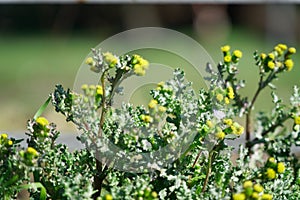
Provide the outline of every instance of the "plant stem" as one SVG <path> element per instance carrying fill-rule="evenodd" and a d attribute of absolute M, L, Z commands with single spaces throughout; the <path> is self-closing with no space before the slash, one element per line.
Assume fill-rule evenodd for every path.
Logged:
<path fill-rule="evenodd" d="M 213 156 L 214 150 L 212 150 L 211 152 L 210 150 L 208 161 L 208 165 L 207 167 L 205 180 L 202 188 L 201 192 L 204 193 L 206 189 L 206 187 L 208 183 L 209 178 L 211 171 L 212 158 Z"/>

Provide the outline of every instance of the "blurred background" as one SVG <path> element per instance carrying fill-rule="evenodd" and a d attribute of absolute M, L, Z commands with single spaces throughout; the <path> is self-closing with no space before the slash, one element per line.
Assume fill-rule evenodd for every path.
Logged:
<path fill-rule="evenodd" d="M 300 5 L 288 4 L 233 5 L 219 4 L 210 5 L 206 4 L 117 4 L 79 4 L 39 4 L 0 4 L 0 126 L 0 131 L 10 133 L 23 133 L 26 128 L 26 121 L 34 115 L 38 108 L 42 105 L 54 88 L 55 84 L 61 84 L 65 87 L 72 88 L 77 71 L 86 56 L 90 52 L 90 48 L 94 47 L 107 38 L 122 31 L 137 27 L 154 26 L 169 28 L 179 31 L 197 40 L 208 52 L 217 64 L 223 58 L 219 48 L 223 45 L 228 44 L 234 49 L 239 49 L 243 51 L 243 57 L 240 63 L 240 77 L 246 80 L 247 88 L 242 91 L 244 94 L 252 96 L 256 90 L 258 79 L 258 70 L 255 66 L 252 57 L 254 51 L 269 51 L 278 43 L 284 43 L 296 47 L 300 52 Z M 289 102 L 289 96 L 292 92 L 293 85 L 300 85 L 300 58 L 298 52 L 294 59 L 295 65 L 293 71 L 281 74 L 280 80 L 275 82 L 278 95 L 282 96 L 285 102 Z M 76 131 L 73 126 L 65 122 L 62 116 L 54 112 L 50 105 L 44 114 L 49 120 L 58 124 L 58 129 L 63 133 L 72 133 Z M 267 111 L 270 107 L 270 92 L 268 88 L 258 99 L 257 108 Z M 177 63 L 173 63 L 179 67 L 185 68 Z"/>

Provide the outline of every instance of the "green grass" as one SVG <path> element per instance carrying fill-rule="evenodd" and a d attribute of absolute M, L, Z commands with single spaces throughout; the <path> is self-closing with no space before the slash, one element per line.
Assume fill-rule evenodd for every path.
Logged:
<path fill-rule="evenodd" d="M 62 84 L 66 87 L 72 88 L 77 71 L 86 56 L 89 52 L 91 47 L 95 46 L 103 40 L 107 34 L 92 35 L 86 34 L 78 34 L 66 36 L 52 36 L 46 33 L 41 34 L 13 35 L 5 35 L 0 37 L 0 72 L 1 76 L 0 81 L 0 89 L 1 93 L 0 100 L 1 109 L 0 116 L 0 131 L 8 131 L 25 129 L 26 120 L 34 115 L 39 106 L 43 104 L 49 94 L 53 91 L 55 84 Z M 240 71 L 240 77 L 246 80 L 247 88 L 242 91 L 242 93 L 252 96 L 256 90 L 258 77 L 258 70 L 255 66 L 252 57 L 254 51 L 269 51 L 277 43 L 271 44 L 266 43 L 261 36 L 253 34 L 250 31 L 239 28 L 234 28 L 228 38 L 218 42 L 200 42 L 212 57 L 216 64 L 222 57 L 220 50 L 220 46 L 226 44 L 230 44 L 233 49 L 239 49 L 243 51 L 243 57 L 239 65 Z M 300 85 L 298 75 L 300 72 L 300 67 L 296 66 L 300 63 L 299 57 L 295 57 L 295 66 L 292 72 L 281 74 L 280 80 L 275 82 L 278 87 L 277 93 L 287 101 L 292 91 L 293 85 Z M 162 51 L 158 53 L 148 50 L 137 52 L 152 62 L 162 63 L 175 67 L 181 67 L 184 69 L 190 69 L 189 64 L 186 60 L 177 58 L 172 55 Z M 270 106 L 270 90 L 266 89 L 258 99 L 257 106 L 260 109 L 267 110 Z M 65 125 L 62 117 L 54 113 L 52 109 L 48 109 L 46 115 L 65 129 L 69 130 L 74 128 Z M 148 94 L 149 85 L 145 88 L 140 89 L 134 94 L 133 99 L 137 99 L 137 103 L 142 102 L 139 97 Z M 196 82 L 199 80 L 203 82 L 197 85 L 201 86 L 205 83 L 196 76 L 194 71 L 187 71 L 187 79 Z"/>

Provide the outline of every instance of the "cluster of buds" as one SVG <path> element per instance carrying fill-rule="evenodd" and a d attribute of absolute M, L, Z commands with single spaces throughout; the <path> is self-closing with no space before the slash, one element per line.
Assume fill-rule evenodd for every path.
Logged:
<path fill-rule="evenodd" d="M 8 140 L 8 135 L 6 133 L 2 133 L 0 136 L 0 146 L 4 145 L 5 146 L 12 146 L 13 144 L 13 140 L 9 139 Z"/>
<path fill-rule="evenodd" d="M 271 194 L 264 193 L 264 189 L 263 186 L 258 183 L 254 183 L 253 181 L 249 180 L 248 180 L 243 183 L 243 191 L 239 192 L 241 193 L 236 193 L 232 195 L 233 200 L 272 200 L 272 198 L 273 198 Z"/>
<path fill-rule="evenodd" d="M 270 179 L 275 179 L 277 174 L 281 174 L 284 173 L 285 169 L 285 166 L 283 162 L 277 162 L 274 157 L 270 157 L 267 162 L 265 168 L 265 175 L 264 173 L 265 178 Z"/>
<path fill-rule="evenodd" d="M 283 44 L 279 44 L 274 47 L 274 50 L 267 54 L 265 53 L 261 53 L 260 55 L 259 64 L 263 66 L 263 67 L 266 72 L 275 70 L 276 71 L 281 71 L 285 70 L 287 71 L 291 71 L 294 65 L 294 63 L 292 59 L 291 58 L 292 55 L 296 53 L 296 49 L 293 47 L 287 47 L 287 45 Z"/>
<path fill-rule="evenodd" d="M 242 52 L 239 50 L 234 50 L 232 53 L 230 50 L 230 46 L 228 45 L 224 45 L 226 46 L 221 47 L 221 51 L 223 52 L 223 58 L 225 65 L 229 65 L 233 63 L 235 64 L 238 63 L 239 60 L 242 56 Z"/>
<path fill-rule="evenodd" d="M 216 132 L 215 133 L 215 137 L 219 140 L 223 140 L 226 136 L 227 135 L 232 134 L 236 136 L 240 136 L 244 131 L 244 127 L 239 124 L 238 122 L 234 122 L 232 119 L 228 118 L 224 118 L 222 122 L 215 125 L 214 124 L 211 120 L 207 120 L 206 123 L 207 128 L 208 126 L 208 131 Z"/>

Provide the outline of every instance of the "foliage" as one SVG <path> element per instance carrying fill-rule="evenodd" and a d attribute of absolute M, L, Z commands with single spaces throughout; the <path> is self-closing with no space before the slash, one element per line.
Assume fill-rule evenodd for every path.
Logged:
<path fill-rule="evenodd" d="M 86 63 L 92 71 L 100 75 L 99 85 L 83 85 L 81 95 L 58 85 L 49 97 L 56 111 L 64 115 L 67 121 L 74 123 L 81 134 L 78 138 L 87 148 L 70 152 L 65 145 L 56 143 L 59 133 L 53 123 L 49 123 L 47 119 L 39 116 L 46 105 L 42 106 L 33 119 L 28 121 L 27 132 L 27 148 L 22 148 L 19 141 L 3 133 L 0 138 L 0 196 L 4 199 L 15 198 L 20 190 L 27 189 L 32 199 L 189 199 L 231 199 L 235 200 L 256 199 L 300 199 L 300 160 L 293 154 L 292 147 L 300 145 L 300 98 L 299 89 L 295 86 L 288 106 L 272 91 L 274 108 L 268 113 L 259 112 L 253 127 L 251 112 L 258 96 L 265 87 L 270 86 L 274 91 L 275 87 L 272 83 L 282 74 L 292 70 L 294 64 L 291 56 L 297 52 L 295 48 L 280 43 L 269 54 L 255 52 L 254 57 L 259 73 L 258 87 L 253 98 L 244 97 L 239 93 L 246 83 L 238 78 L 238 65 L 243 53 L 238 50 L 230 51 L 230 46 L 226 45 L 221 48 L 224 60 L 218 64 L 216 72 L 208 63 L 206 71 L 209 73 L 210 89 L 193 92 L 192 83 L 186 81 L 182 69 L 176 69 L 172 79 L 157 84 L 157 88 L 150 91 L 152 99 L 147 106 L 142 105 L 136 107 L 128 103 L 118 108 L 113 107 L 114 94 L 122 94 L 121 82 L 132 75 L 143 76 L 148 68 L 148 61 L 138 55 L 115 56 L 111 53 L 93 49 L 93 57 L 87 58 Z M 246 131 L 246 144 L 240 146 L 238 154 L 234 153 L 234 149 L 226 141 L 238 139 Z M 240 121 L 245 117 L 245 129 Z M 233 154 L 238 156 L 237 160 L 232 158 Z"/>

